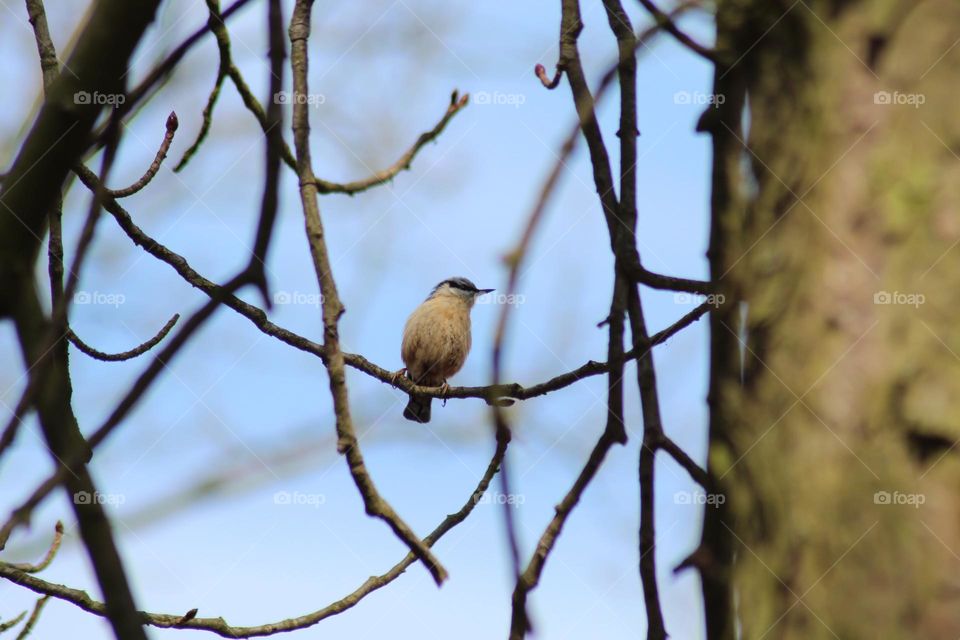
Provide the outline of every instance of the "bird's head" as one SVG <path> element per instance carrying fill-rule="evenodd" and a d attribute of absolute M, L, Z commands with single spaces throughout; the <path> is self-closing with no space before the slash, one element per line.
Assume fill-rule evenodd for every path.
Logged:
<path fill-rule="evenodd" d="M 465 303 L 469 306 L 473 305 L 477 297 L 493 291 L 495 289 L 479 289 L 468 279 L 461 277 L 453 277 L 445 280 L 439 283 L 432 291 L 428 299 L 443 297 L 450 297 L 461 301 Z"/>

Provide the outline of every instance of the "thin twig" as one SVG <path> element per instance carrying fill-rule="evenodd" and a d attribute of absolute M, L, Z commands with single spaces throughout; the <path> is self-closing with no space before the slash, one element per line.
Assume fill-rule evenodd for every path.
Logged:
<path fill-rule="evenodd" d="M 42 610 L 51 596 L 45 595 L 38 599 L 29 618 L 15 640 L 24 640 L 28 637 L 39 618 Z"/>
<path fill-rule="evenodd" d="M 679 42 L 686 47 L 698 55 L 711 62 L 718 62 L 718 57 L 716 51 L 701 45 L 695 41 L 688 35 L 679 29 L 671 16 L 662 11 L 650 0 L 638 0 L 641 4 L 652 16 L 659 25 Z"/>
<path fill-rule="evenodd" d="M 0 624 L 0 634 L 2 634 L 9 630 L 21 622 L 27 615 L 27 611 L 25 610 L 15 617 L 7 621 Z"/>
<path fill-rule="evenodd" d="M 555 89 L 559 84 L 562 74 L 562 69 L 558 67 L 552 80 L 547 74 L 546 69 L 543 65 L 538 63 L 535 67 L 535 74 L 541 81 L 544 87 L 551 90 Z"/>
<path fill-rule="evenodd" d="M 175 112 L 171 112 L 166 120 L 164 137 L 153 161 L 146 171 L 143 176 L 127 188 L 114 190 L 110 189 L 106 190 L 113 198 L 123 198 L 134 194 L 143 189 L 153 178 L 159 170 L 172 142 L 179 123 Z"/>
<path fill-rule="evenodd" d="M 72 329 L 67 328 L 67 338 L 83 353 L 95 359 L 112 362 L 123 361 L 135 358 L 145 353 L 162 341 L 175 325 L 180 318 L 180 314 L 174 314 L 156 335 L 134 348 L 120 353 L 108 353 L 100 351 L 90 346 L 80 339 Z"/>
<path fill-rule="evenodd" d="M 390 181 L 403 170 L 408 170 L 417 154 L 424 146 L 433 141 L 442 133 L 449 122 L 455 115 L 467 105 L 469 98 L 469 93 L 459 97 L 455 89 L 451 94 L 448 107 L 439 122 L 430 130 L 421 134 L 412 146 L 391 166 L 376 172 L 365 179 L 346 183 L 337 183 L 315 178 L 314 181 L 321 194 L 336 193 L 342 193 L 353 195 Z"/>
<path fill-rule="evenodd" d="M 55 527 L 55 531 L 53 539 L 43 559 L 38 564 L 22 563 L 12 563 L 10 566 L 26 573 L 38 573 L 44 570 L 50 565 L 57 553 L 62 543 L 64 528 L 61 521 L 57 521 Z"/>

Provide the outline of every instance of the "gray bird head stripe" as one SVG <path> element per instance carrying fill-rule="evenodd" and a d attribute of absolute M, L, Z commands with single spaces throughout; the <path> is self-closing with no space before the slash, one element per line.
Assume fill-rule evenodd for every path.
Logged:
<path fill-rule="evenodd" d="M 462 295 L 478 295 L 482 293 L 488 293 L 494 289 L 478 289 L 474 283 L 468 279 L 463 277 L 453 277 L 440 282 L 434 288 L 428 298 L 433 297 L 437 292 L 446 287 Z"/>
<path fill-rule="evenodd" d="M 450 278 L 438 284 L 437 288 L 446 284 L 454 288 L 461 289 L 467 291 L 477 291 L 477 287 L 469 280 L 463 277 L 453 277 L 455 278 Z"/>

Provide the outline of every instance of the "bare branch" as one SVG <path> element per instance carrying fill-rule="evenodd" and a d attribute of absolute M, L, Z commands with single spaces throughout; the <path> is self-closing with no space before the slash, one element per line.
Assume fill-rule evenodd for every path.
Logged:
<path fill-rule="evenodd" d="M 352 195 L 385 183 L 391 180 L 402 171 L 409 169 L 414 158 L 423 147 L 437 138 L 443 131 L 451 119 L 468 104 L 469 94 L 458 97 L 458 93 L 455 89 L 451 95 L 449 104 L 446 111 L 440 121 L 431 130 L 421 134 L 413 145 L 391 166 L 375 173 L 367 178 L 362 180 L 342 184 L 314 178 L 314 182 L 321 194 L 334 193 L 344 193 Z"/>
<path fill-rule="evenodd" d="M 665 451 L 698 483 L 709 492 L 714 485 L 713 481 L 708 472 L 701 467 L 671 439 L 665 434 L 660 434 L 657 446 L 661 448 Z"/>
<path fill-rule="evenodd" d="M 90 346 L 80 339 L 72 329 L 67 328 L 67 337 L 80 351 L 93 358 L 98 360 L 114 362 L 127 360 L 135 358 L 145 353 L 162 341 L 171 330 L 180 318 L 180 314 L 174 314 L 155 336 L 134 348 L 123 352 L 113 354 L 100 351 Z"/>
<path fill-rule="evenodd" d="M 696 42 L 688 35 L 680 30 L 672 18 L 667 14 L 662 11 L 650 0 L 638 0 L 641 4 L 652 16 L 659 25 L 679 42 L 686 47 L 698 55 L 711 62 L 718 63 L 718 57 L 715 51 L 709 48 L 703 46 Z"/>
<path fill-rule="evenodd" d="M 50 565 L 57 553 L 61 545 L 64 531 L 64 527 L 61 521 L 56 521 L 54 537 L 48 550 L 43 559 L 38 564 L 22 563 L 12 563 L 10 566 L 26 573 L 38 573 L 42 571 Z"/>
<path fill-rule="evenodd" d="M 562 69 L 558 67 L 553 78 L 552 79 L 547 75 L 545 67 L 541 64 L 537 64 L 535 67 L 535 74 L 541 81 L 544 87 L 551 90 L 555 89 L 559 84 L 562 74 Z"/>
<path fill-rule="evenodd" d="M 18 635 L 16 640 L 23 640 L 28 637 L 39 618 L 40 615 L 43 609 L 50 597 L 49 595 L 45 595 L 37 600 L 30 616 Z"/>
<path fill-rule="evenodd" d="M 22 611 L 18 616 L 0 624 L 0 634 L 2 634 L 9 630 L 21 622 L 27 615 L 27 611 Z"/>
<path fill-rule="evenodd" d="M 127 188 L 114 190 L 108 189 L 106 190 L 112 197 L 119 198 L 127 197 L 136 193 L 144 188 L 153 178 L 159 170 L 162 163 L 165 158 L 173 139 L 178 126 L 178 120 L 175 112 L 171 112 L 166 121 L 166 131 L 162 142 L 153 161 L 141 178 Z"/>

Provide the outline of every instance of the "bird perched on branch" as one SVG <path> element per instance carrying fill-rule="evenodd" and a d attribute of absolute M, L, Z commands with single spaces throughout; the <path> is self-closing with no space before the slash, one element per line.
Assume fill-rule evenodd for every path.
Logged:
<path fill-rule="evenodd" d="M 401 356 L 406 368 L 398 374 L 406 373 L 407 377 L 419 386 L 440 386 L 444 392 L 448 387 L 446 380 L 460 370 L 464 363 L 471 347 L 471 330 L 470 311 L 477 297 L 494 289 L 478 289 L 468 278 L 456 277 L 441 281 L 426 299 L 409 317 L 404 328 L 401 352 Z M 430 421 L 432 397 L 411 394 L 403 415 L 406 419 L 425 424 Z"/>

